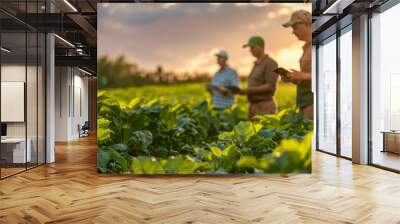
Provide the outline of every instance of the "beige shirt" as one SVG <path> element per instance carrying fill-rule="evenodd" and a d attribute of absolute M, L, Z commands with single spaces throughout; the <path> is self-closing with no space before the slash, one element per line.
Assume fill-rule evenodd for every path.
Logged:
<path fill-rule="evenodd" d="M 272 58 L 267 55 L 265 55 L 261 60 L 255 63 L 253 68 L 248 78 L 248 86 L 253 87 L 267 84 L 271 84 L 274 88 L 273 92 L 269 93 L 254 94 L 248 95 L 248 99 L 250 103 L 255 102 L 268 101 L 272 100 L 275 92 L 276 83 L 278 79 L 278 75 L 273 71 L 279 66 Z"/>
<path fill-rule="evenodd" d="M 312 85 L 310 80 L 302 80 L 297 82 L 297 90 L 296 103 L 298 107 L 303 108 L 305 107 L 313 104 L 313 94 L 311 90 Z M 299 61 L 300 65 L 300 68 L 301 72 L 311 73 L 312 64 L 311 59 L 312 61 L 312 44 L 311 42 L 307 42 L 303 47 L 303 53 Z"/>
<path fill-rule="evenodd" d="M 302 72 L 304 72 L 311 73 L 311 69 L 312 65 L 311 61 L 312 59 L 312 44 L 310 41 L 309 43 L 305 43 L 303 46 L 303 53 L 299 61 L 300 63 L 300 68 Z"/>

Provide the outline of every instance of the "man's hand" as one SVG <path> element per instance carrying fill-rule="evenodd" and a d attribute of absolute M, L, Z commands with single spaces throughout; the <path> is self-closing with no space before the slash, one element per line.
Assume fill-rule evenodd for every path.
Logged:
<path fill-rule="evenodd" d="M 212 93 L 213 87 L 212 85 L 208 83 L 207 85 L 206 83 L 206 90 L 210 93 Z"/>
<path fill-rule="evenodd" d="M 247 95 L 247 91 L 248 92 L 246 88 L 241 88 L 240 90 L 239 88 L 238 94 L 243 95 Z"/>
<path fill-rule="evenodd" d="M 295 82 L 302 80 L 311 80 L 311 74 L 299 71 L 294 69 L 289 69 L 292 71 L 288 73 L 287 78 L 288 81 Z M 285 77 L 284 82 L 286 79 Z"/>
<path fill-rule="evenodd" d="M 284 82 L 292 82 L 292 81 L 289 77 L 281 76 L 281 80 Z"/>
<path fill-rule="evenodd" d="M 215 90 L 221 94 L 225 96 L 230 95 L 232 95 L 230 90 L 226 89 L 228 88 L 220 87 L 215 87 Z"/>

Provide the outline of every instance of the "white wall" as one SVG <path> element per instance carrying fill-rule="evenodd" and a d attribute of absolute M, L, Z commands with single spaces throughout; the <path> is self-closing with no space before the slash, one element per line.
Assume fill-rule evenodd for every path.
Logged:
<path fill-rule="evenodd" d="M 25 82 L 26 69 L 25 65 L 2 65 L 1 68 L 1 81 L 16 81 Z M 25 137 L 25 123 L 23 122 L 7 122 L 7 136 L 10 137 Z M 2 110 L 6 110 L 6 108 L 2 108 Z"/>
<path fill-rule="evenodd" d="M 68 127 L 69 129 L 68 120 L 68 115 L 69 117 L 68 110 L 69 107 L 68 102 L 69 98 L 68 94 L 68 90 L 70 82 L 70 78 L 68 75 L 68 67 L 56 67 L 55 70 L 55 141 L 68 141 Z"/>
<path fill-rule="evenodd" d="M 79 138 L 78 125 L 83 125 L 88 119 L 88 78 L 81 72 L 78 69 L 70 67 L 56 67 L 56 82 L 55 105 L 56 128 L 55 139 L 57 141 L 70 141 Z"/>
<path fill-rule="evenodd" d="M 20 110 L 17 112 L 22 114 L 22 121 L 18 122 L 5 122 L 7 125 L 7 138 L 24 138 L 26 135 L 29 140 L 32 158 L 31 162 L 38 162 L 35 160 L 39 159 L 38 163 L 44 163 L 45 156 L 44 155 L 45 146 L 44 137 L 45 132 L 44 128 L 45 124 L 44 115 L 44 82 L 43 83 L 44 73 L 43 75 L 40 65 L 39 67 L 28 65 L 26 68 L 25 64 L 4 64 L 1 66 L 2 86 L 4 82 L 24 82 L 26 85 L 26 102 L 23 98 L 22 107 L 17 108 L 7 107 L 1 107 L 2 113 L 18 113 L 12 110 Z M 2 88 L 2 94 L 2 98 L 9 98 Z M 20 90 L 19 94 L 24 95 L 24 89 Z M 24 116 L 26 111 L 26 121 Z"/>
<path fill-rule="evenodd" d="M 28 72 L 28 74 L 32 72 L 35 68 L 31 66 L 25 67 L 25 65 L 10 64 L 8 65 L 2 65 L 1 68 L 1 81 L 7 82 L 14 81 L 22 82 L 26 82 L 25 78 L 26 74 L 26 68 Z M 7 136 L 10 137 L 25 137 L 25 126 L 26 126 L 25 122 L 7 122 Z M 30 93 L 29 91 L 27 94 L 28 97 L 36 97 L 36 92 Z M 34 120 L 29 116 L 32 114 L 28 114 L 28 121 Z M 3 110 L 7 110 L 7 108 L 0 108 Z M 32 100 L 28 100 L 29 102 Z"/>

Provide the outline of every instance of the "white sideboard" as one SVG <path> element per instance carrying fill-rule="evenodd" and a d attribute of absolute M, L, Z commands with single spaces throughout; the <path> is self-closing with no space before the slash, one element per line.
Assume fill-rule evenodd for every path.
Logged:
<path fill-rule="evenodd" d="M 1 144 L 4 145 L 13 146 L 13 163 L 20 163 L 31 162 L 31 161 L 32 153 L 31 155 L 32 142 L 30 138 L 26 139 L 27 140 L 25 143 L 25 139 L 26 138 L 8 138 L 4 139 L 1 139 Z M 27 141 L 27 147 L 25 152 L 25 145 Z"/>

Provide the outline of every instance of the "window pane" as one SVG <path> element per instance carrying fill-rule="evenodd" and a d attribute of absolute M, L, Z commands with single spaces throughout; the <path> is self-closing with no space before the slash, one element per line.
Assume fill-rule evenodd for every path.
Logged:
<path fill-rule="evenodd" d="M 27 107 L 27 140 L 31 151 L 30 156 L 31 157 L 28 161 L 28 168 L 33 167 L 37 165 L 37 156 L 38 158 L 37 149 L 37 121 L 38 123 L 37 116 L 38 116 L 37 111 L 37 89 L 38 91 L 37 84 L 37 59 L 37 32 L 28 32 L 27 35 L 27 54 L 27 79 L 26 83 L 27 89 L 26 99 Z"/>
<path fill-rule="evenodd" d="M 340 103 L 341 137 L 341 145 L 340 149 L 343 156 L 351 158 L 352 156 L 352 35 L 351 30 L 341 35 L 340 40 L 340 99 Z"/>
<path fill-rule="evenodd" d="M 318 98 L 318 148 L 321 150 L 333 153 L 336 153 L 336 42 L 334 37 L 332 40 L 324 44 L 319 46 L 318 51 Z"/>
<path fill-rule="evenodd" d="M 1 169 L 2 178 L 25 170 L 26 161 L 30 162 L 30 144 L 26 142 L 26 135 L 25 104 L 26 78 L 26 32 L 19 32 L 13 33 L 9 32 L 1 34 L 1 47 L 8 50 L 1 50 L 1 117 L 2 128 L 1 151 Z"/>
<path fill-rule="evenodd" d="M 372 75 L 371 79 L 372 97 L 371 101 L 372 139 L 372 162 L 376 164 L 394 169 L 400 170 L 400 133 L 389 133 L 392 131 L 400 131 L 400 120 L 399 101 L 398 96 L 400 96 L 400 64 L 398 58 L 398 52 L 400 52 L 400 45 L 397 43 L 400 38 L 400 33 L 392 27 L 398 27 L 398 21 L 400 21 L 400 4 L 380 14 L 374 15 L 371 20 L 372 30 L 372 56 Z M 381 132 L 390 132 L 385 135 Z"/>

